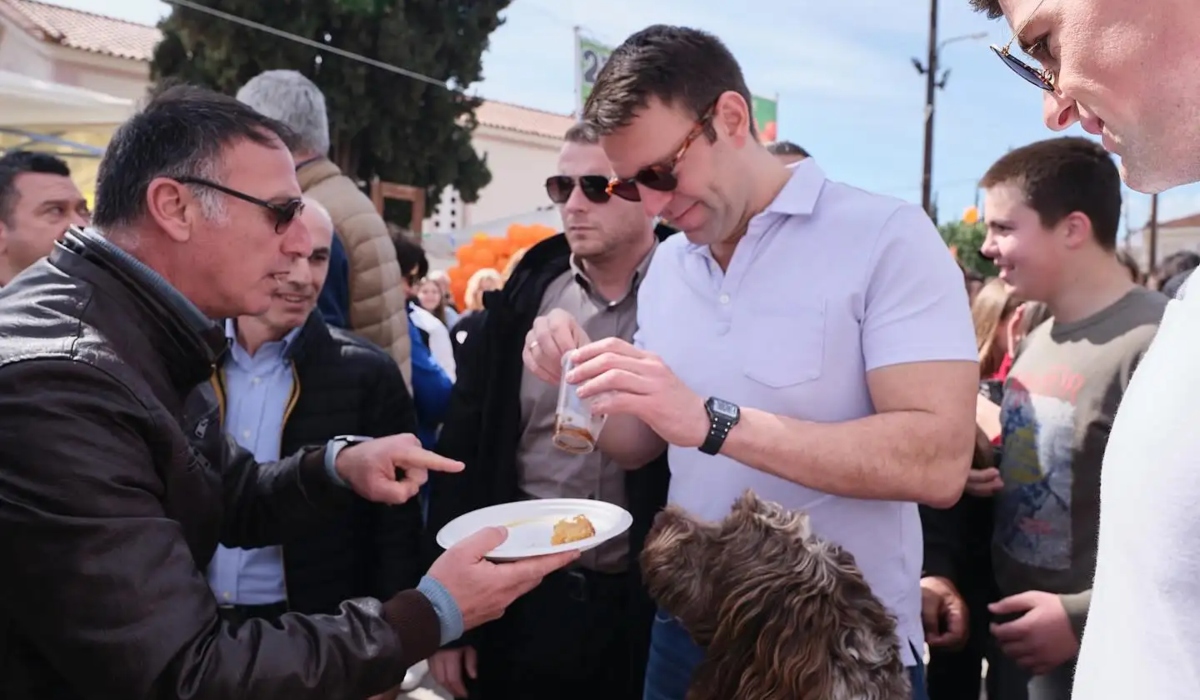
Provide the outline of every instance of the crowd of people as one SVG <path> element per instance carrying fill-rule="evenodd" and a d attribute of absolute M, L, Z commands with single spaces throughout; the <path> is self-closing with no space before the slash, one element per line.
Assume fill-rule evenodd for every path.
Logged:
<path fill-rule="evenodd" d="M 915 700 L 974 700 L 984 684 L 990 700 L 1189 698 L 1196 673 L 1194 515 L 1193 368 L 1186 354 L 1197 314 L 1188 279 L 1200 255 L 1180 252 L 1146 274 L 1118 243 L 1122 181 L 1149 192 L 1200 178 L 1195 155 L 1197 76 L 1187 69 L 1200 12 L 1173 0 L 1134 5 L 1126 0 L 971 0 L 976 9 L 1008 18 L 1017 42 L 1041 67 L 996 48 L 1004 63 L 1044 92 L 1046 125 L 1061 130 L 1078 121 L 1104 141 L 1058 136 L 1010 151 L 983 173 L 985 255 L 1000 271 L 990 280 L 963 270 L 920 207 L 829 180 L 809 152 L 794 143 L 760 144 L 741 67 L 715 35 L 661 24 L 635 33 L 613 52 L 544 184 L 564 231 L 515 255 L 506 270 L 479 270 L 460 309 L 417 241 L 385 219 L 329 157 L 328 116 L 321 91 L 297 71 L 266 70 L 231 97 L 187 85 L 163 89 L 113 135 L 100 168 L 93 212 L 58 157 L 14 151 L 0 161 L 0 557 L 15 564 L 0 581 L 0 696 L 23 698 L 394 698 L 430 675 L 454 697 L 682 700 L 705 670 L 706 650 L 647 594 L 637 562 L 666 503 L 704 520 L 721 520 L 745 490 L 808 516 L 815 534 L 845 549 L 890 615 Z M 627 509 L 630 530 L 594 549 L 496 564 L 485 557 L 507 534 L 490 527 L 443 552 L 434 537 L 451 519 L 490 505 L 542 498 L 593 498 Z M 571 454 L 553 446 L 558 385 L 569 357 L 568 381 L 607 421 L 593 453 Z M 1140 72 L 1147 64 L 1163 67 L 1152 84 Z"/>

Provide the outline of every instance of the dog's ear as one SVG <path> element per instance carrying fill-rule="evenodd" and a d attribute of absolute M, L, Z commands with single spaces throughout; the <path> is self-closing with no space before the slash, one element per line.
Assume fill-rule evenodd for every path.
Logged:
<path fill-rule="evenodd" d="M 737 694 L 728 697 L 747 698 L 770 698 L 823 699 L 836 697 L 834 683 L 836 675 L 831 665 L 830 649 L 839 630 L 838 622 L 832 612 L 824 609 L 818 600 L 800 597 L 804 594 L 802 589 L 781 581 L 764 592 L 763 600 L 756 605 L 762 609 L 755 616 L 761 623 L 757 632 L 750 635 L 756 643 L 756 653 L 752 655 L 752 666 L 744 673 Z"/>
<path fill-rule="evenodd" d="M 686 700 L 725 700 L 776 697 L 768 694 L 747 694 L 743 684 L 745 676 L 756 671 L 754 667 L 758 637 L 754 630 L 740 630 L 736 623 L 731 627 L 723 615 L 713 639 L 706 649 L 704 658 L 694 671 Z"/>
<path fill-rule="evenodd" d="M 671 505 L 657 516 L 655 526 L 639 557 L 643 583 L 651 597 L 664 609 L 683 620 L 693 635 L 707 635 L 707 626 L 703 622 L 710 614 L 708 607 L 712 598 L 712 575 L 710 570 L 711 538 L 710 528 L 678 508 Z"/>

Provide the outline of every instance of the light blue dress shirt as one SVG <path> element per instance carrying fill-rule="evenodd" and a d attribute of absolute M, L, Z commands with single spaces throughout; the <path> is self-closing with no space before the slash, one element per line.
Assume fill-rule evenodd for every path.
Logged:
<path fill-rule="evenodd" d="M 227 321 L 226 334 L 234 341 L 223 367 L 227 411 L 223 426 L 240 446 L 253 453 L 258 462 L 271 462 L 279 459 L 286 410 L 294 389 L 294 376 L 288 353 L 301 328 L 295 329 L 280 341 L 264 343 L 252 357 L 237 341 L 234 321 Z M 263 605 L 285 602 L 286 594 L 282 547 L 272 547 L 249 550 L 219 546 L 209 567 L 208 580 L 220 605 Z"/>

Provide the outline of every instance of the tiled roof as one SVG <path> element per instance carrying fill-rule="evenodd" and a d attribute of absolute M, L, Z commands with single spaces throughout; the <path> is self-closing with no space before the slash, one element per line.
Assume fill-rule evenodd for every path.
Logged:
<path fill-rule="evenodd" d="M 149 61 L 161 36 L 160 31 L 155 27 L 117 19 L 101 15 L 31 0 L 0 0 L 19 13 L 42 33 L 48 41 L 84 51 L 141 61 Z"/>
<path fill-rule="evenodd" d="M 140 61 L 150 61 L 161 34 L 157 27 L 117 19 L 33 0 L 0 0 L 0 9 L 12 9 L 47 41 L 86 51 Z M 477 121 L 484 126 L 519 133 L 561 139 L 574 121 L 573 117 L 494 101 L 484 101 L 476 111 Z"/>
<path fill-rule="evenodd" d="M 574 117 L 519 106 L 503 102 L 485 101 L 476 109 L 476 117 L 479 124 L 493 128 L 521 133 L 561 139 L 575 122 Z"/>
<path fill-rule="evenodd" d="M 1200 214 L 1193 215 L 1160 223 L 1158 228 L 1195 228 L 1200 227 Z"/>

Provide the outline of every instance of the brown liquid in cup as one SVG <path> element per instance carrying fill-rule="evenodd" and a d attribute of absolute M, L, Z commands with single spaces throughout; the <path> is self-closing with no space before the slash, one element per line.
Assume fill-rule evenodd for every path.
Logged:
<path fill-rule="evenodd" d="M 553 439 L 553 444 L 560 449 L 575 454 L 586 454 L 592 452 L 595 448 L 595 439 L 587 428 L 582 428 L 559 421 Z"/>

